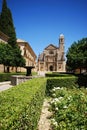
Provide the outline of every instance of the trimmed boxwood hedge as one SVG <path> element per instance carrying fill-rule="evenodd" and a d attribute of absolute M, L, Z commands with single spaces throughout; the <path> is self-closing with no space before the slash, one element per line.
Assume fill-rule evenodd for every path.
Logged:
<path fill-rule="evenodd" d="M 40 116 L 42 106 L 44 97 L 45 96 L 46 80 L 45 78 L 36 78 L 38 79 L 33 79 L 21 84 L 10 89 L 0 93 L 0 130 L 36 130 L 37 128 L 38 121 Z"/>
<path fill-rule="evenodd" d="M 0 82 L 6 81 L 10 81 L 12 75 L 24 75 L 26 74 L 21 72 L 19 73 L 0 73 Z"/>
<path fill-rule="evenodd" d="M 18 73 L 14 72 L 15 73 L 11 72 L 13 73 L 0 73 L 0 82 L 6 81 L 10 81 L 11 80 L 11 76 L 14 75 L 26 75 L 26 72 L 16 72 Z M 37 75 L 37 72 L 32 72 L 32 75 Z"/>
<path fill-rule="evenodd" d="M 76 77 L 55 77 L 53 78 L 54 77 L 50 78 L 47 79 L 46 92 L 47 95 L 50 95 L 50 90 L 51 90 L 55 87 L 68 87 L 73 88 L 74 87 L 78 87 L 77 80 L 79 79 Z"/>
<path fill-rule="evenodd" d="M 53 72 L 51 73 L 46 73 L 45 76 L 48 77 L 69 77 L 73 76 L 73 74 L 67 73 L 63 73 Z"/>
<path fill-rule="evenodd" d="M 0 73 L 0 82 L 6 81 L 10 81 L 10 78 L 12 74 L 10 73 Z"/>
<path fill-rule="evenodd" d="M 87 85 L 87 73 L 86 75 L 82 74 L 78 75 L 77 74 L 78 80 L 77 82 L 80 87 L 83 87 L 83 85 L 86 89 Z"/>

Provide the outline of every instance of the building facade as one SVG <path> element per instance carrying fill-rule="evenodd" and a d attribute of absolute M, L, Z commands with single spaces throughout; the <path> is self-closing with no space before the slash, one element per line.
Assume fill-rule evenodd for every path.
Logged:
<path fill-rule="evenodd" d="M 0 44 L 2 42 L 7 43 L 8 42 L 8 38 L 10 38 L 2 32 L 0 30 Z"/>
<path fill-rule="evenodd" d="M 36 59 L 37 57 L 30 45 L 29 43 L 23 40 L 19 39 L 17 39 L 17 43 L 20 48 L 22 56 L 23 56 L 26 62 L 26 66 L 34 66 L 35 68 L 36 64 Z M 4 43 L 7 44 L 8 43 L 8 39 L 9 37 L 0 31 L 0 43 Z M 25 70 L 26 72 L 26 69 L 22 67 L 18 67 L 18 71 L 24 72 Z M 4 70 L 4 66 L 0 64 L 0 72 L 3 72 Z M 15 71 L 15 70 L 12 66 L 12 69 L 10 66 L 10 71 Z"/>
<path fill-rule="evenodd" d="M 59 38 L 59 47 L 52 45 L 54 44 L 49 44 L 39 56 L 38 59 L 38 71 L 47 71 L 45 72 L 50 71 L 65 72 L 66 71 L 65 68 L 65 63 L 66 65 L 64 54 L 64 36 L 62 33 Z"/>
<path fill-rule="evenodd" d="M 36 59 L 37 57 L 30 45 L 29 43 L 23 40 L 19 39 L 17 39 L 17 43 L 20 48 L 22 56 L 23 56 L 26 62 L 26 66 L 31 66 L 35 67 L 36 65 Z M 21 71 L 25 71 L 25 69 L 23 68 L 21 68 Z M 36 70 L 35 69 L 37 68 L 34 68 L 35 72 Z M 19 67 L 19 69 L 20 69 L 20 68 Z"/>

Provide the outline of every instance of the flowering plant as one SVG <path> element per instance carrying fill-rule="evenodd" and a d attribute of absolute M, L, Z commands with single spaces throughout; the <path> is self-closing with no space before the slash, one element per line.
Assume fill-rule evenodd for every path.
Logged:
<path fill-rule="evenodd" d="M 66 88 L 54 87 L 52 90 L 52 94 L 51 109 L 53 113 L 52 120 L 51 119 L 53 130 L 86 130 L 87 126 L 87 89 L 81 88 L 83 89 L 75 88 L 74 89 Z"/>

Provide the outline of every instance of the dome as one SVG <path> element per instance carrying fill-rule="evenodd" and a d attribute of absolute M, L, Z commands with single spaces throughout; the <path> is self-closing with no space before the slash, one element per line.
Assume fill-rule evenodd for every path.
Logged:
<path fill-rule="evenodd" d="M 64 35 L 62 34 L 60 34 L 60 37 L 64 37 Z"/>

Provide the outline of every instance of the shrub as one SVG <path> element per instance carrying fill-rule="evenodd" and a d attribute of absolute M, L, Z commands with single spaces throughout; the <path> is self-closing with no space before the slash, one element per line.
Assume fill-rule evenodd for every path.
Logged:
<path fill-rule="evenodd" d="M 25 73 L 0 73 L 0 82 L 6 81 L 10 81 L 12 75 L 25 75 Z"/>
<path fill-rule="evenodd" d="M 63 87 L 62 88 L 58 87 L 53 89 L 52 90 L 52 96 L 53 98 L 51 102 L 51 109 L 53 113 L 52 120 L 51 120 L 52 122 L 53 130 L 72 130 L 70 129 L 75 130 L 86 130 L 87 128 L 87 90 L 83 88 L 79 89 L 80 88 L 76 88 L 72 89 Z"/>
<path fill-rule="evenodd" d="M 68 87 L 69 88 L 78 87 L 77 82 L 77 78 L 75 77 L 62 77 L 60 78 L 57 77 L 53 78 L 48 78 L 47 80 L 46 91 L 47 95 L 50 95 L 51 90 L 55 87 Z"/>
<path fill-rule="evenodd" d="M 45 76 L 48 77 L 72 77 L 74 75 L 69 73 L 63 73 L 53 72 L 51 73 L 46 73 Z"/>
<path fill-rule="evenodd" d="M 1 73 L 0 76 L 0 82 L 7 81 L 11 80 L 10 79 L 11 75 L 10 73 Z"/>
<path fill-rule="evenodd" d="M 0 93 L 0 129 L 3 130 L 35 130 L 37 129 L 37 126 L 40 115 L 41 109 L 42 103 L 43 105 L 43 100 L 45 95 L 46 79 L 42 78 L 36 78 L 38 79 L 33 79 L 21 84 L 10 89 Z"/>
<path fill-rule="evenodd" d="M 78 81 L 77 82 L 80 87 L 84 87 L 82 86 L 87 87 L 87 73 L 86 75 L 82 74 L 76 76 L 78 76 Z"/>

